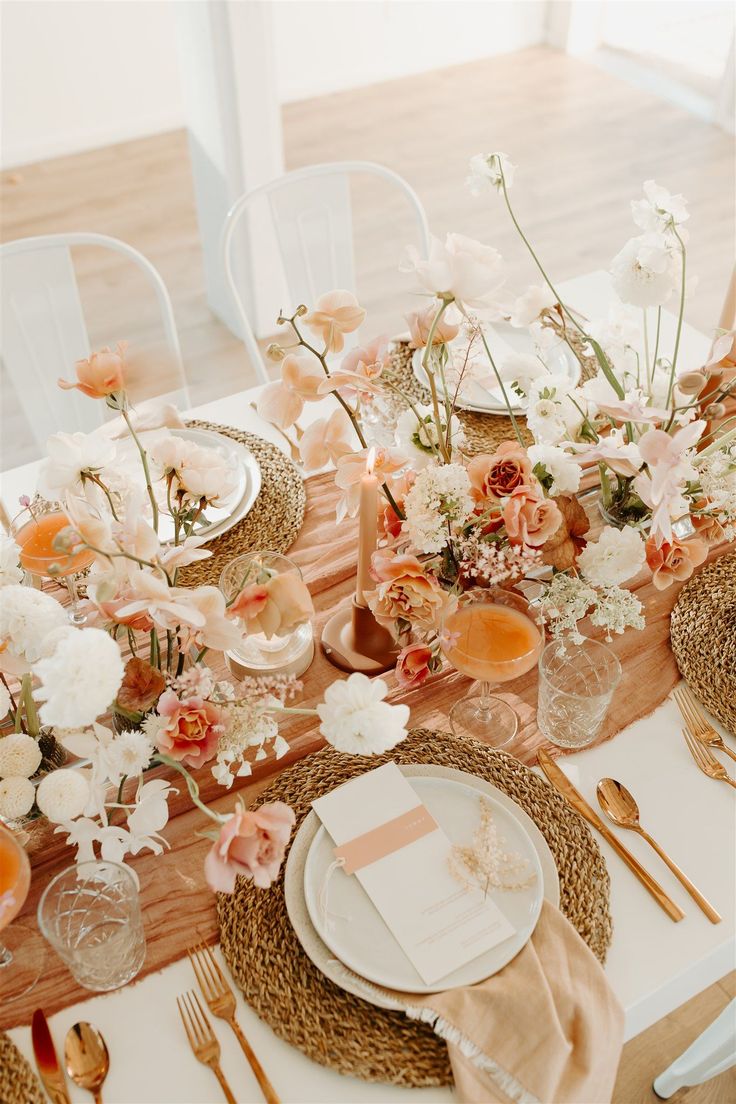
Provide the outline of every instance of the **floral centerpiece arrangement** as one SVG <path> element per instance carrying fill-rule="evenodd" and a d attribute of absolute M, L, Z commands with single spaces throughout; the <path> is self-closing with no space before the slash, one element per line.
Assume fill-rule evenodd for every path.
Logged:
<path fill-rule="evenodd" d="M 258 411 L 295 440 L 307 471 L 334 464 L 339 518 L 358 511 L 360 483 L 369 453 L 383 490 L 378 521 L 381 539 L 371 564 L 377 588 L 367 599 L 375 615 L 403 645 L 396 673 L 403 684 L 416 686 L 441 665 L 442 625 L 449 609 L 469 588 L 516 585 L 526 577 L 546 578 L 540 609 L 553 631 L 580 639 L 579 623 L 587 617 L 610 634 L 644 626 L 642 603 L 625 584 L 648 568 L 658 589 L 687 577 L 706 557 L 708 545 L 733 538 L 736 530 L 736 430 L 723 405 L 734 382 L 724 378 L 723 365 L 735 335 L 721 335 L 707 364 L 682 363 L 680 351 L 686 288 L 686 202 L 650 181 L 631 209 L 642 234 L 625 245 L 610 266 L 619 301 L 606 320 L 587 321 L 562 300 L 524 234 L 508 198 L 515 168 L 502 153 L 473 157 L 469 183 L 476 194 L 498 191 L 543 281 L 517 296 L 506 291 L 503 260 L 494 248 L 455 233 L 432 241 L 429 258 L 410 250 L 406 266 L 429 301 L 406 317 L 429 403 L 419 404 L 397 376 L 387 339 L 360 340 L 344 355 L 345 338 L 362 326 L 367 314 L 350 292 L 337 290 L 278 318 L 290 336 L 268 352 L 281 366 L 281 379 L 264 389 Z M 503 397 L 513 436 L 490 452 L 471 456 L 457 411 L 481 382 Z M 589 537 L 590 521 L 577 496 L 584 474 L 598 472 L 601 508 L 607 523 L 595 540 Z M 495 354 L 492 323 L 501 321 L 529 332 L 529 354 Z M 298 423 L 306 405 L 330 394 L 338 400 L 334 412 L 303 427 Z M 680 302 L 673 347 L 662 338 L 662 306 L 673 296 Z M 585 362 L 596 366 L 591 378 L 581 379 Z"/>
<path fill-rule="evenodd" d="M 210 556 L 196 525 L 231 490 L 233 474 L 221 452 L 164 429 L 142 437 L 126 395 L 124 348 L 116 351 L 105 350 L 76 365 L 78 389 L 121 413 L 125 441 L 134 443 L 143 473 L 143 482 L 125 475 L 112 433 L 57 434 L 50 438 L 38 485 L 42 495 L 61 501 L 68 523 L 53 539 L 60 560 L 83 551 L 92 557 L 86 581 L 86 625 L 74 628 L 54 594 L 24 584 L 22 541 L 2 536 L 0 584 L 0 817 L 15 822 L 35 810 L 49 818 L 77 849 L 78 862 L 99 856 L 119 863 L 143 850 L 162 852 L 172 781 L 145 777 L 150 767 L 163 764 L 183 777 L 192 799 L 215 824 L 205 872 L 214 889 L 233 888 L 235 873 L 250 873 L 260 886 L 275 877 L 294 818 L 290 808 L 277 804 L 249 812 L 240 805 L 226 818 L 205 807 L 192 772 L 208 765 L 216 781 L 228 789 L 236 777 L 250 775 L 253 761 L 286 754 L 289 745 L 279 733 L 278 716 L 291 713 L 313 714 L 325 738 L 339 748 L 367 753 L 387 750 L 406 735 L 407 707 L 385 703 L 386 686 L 359 676 L 329 687 L 317 711 L 288 705 L 300 685 L 290 678 L 244 679 L 237 685 L 216 675 L 205 659 L 237 646 L 246 631 L 282 636 L 313 616 L 312 598 L 298 573 L 244 577 L 241 589 L 227 601 L 218 586 L 182 586 L 180 569 Z M 51 749 L 78 757 L 85 765 L 61 766 Z M 26 498 L 22 503 L 33 519 L 35 504 Z M 158 536 L 164 521 L 171 539 Z M 169 410 L 169 421 L 183 425 Z"/>

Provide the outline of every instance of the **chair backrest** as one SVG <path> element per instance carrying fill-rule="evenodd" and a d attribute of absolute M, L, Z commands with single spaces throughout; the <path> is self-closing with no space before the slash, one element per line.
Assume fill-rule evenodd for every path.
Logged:
<path fill-rule="evenodd" d="M 251 362 L 264 382 L 269 378 L 261 356 L 254 328 L 248 316 L 243 288 L 239 286 L 236 251 L 236 233 L 256 203 L 266 199 L 279 252 L 289 301 L 294 307 L 301 303 L 312 304 L 321 293 L 338 288 L 355 291 L 354 241 L 350 178 L 361 173 L 380 178 L 394 187 L 409 208 L 416 227 L 417 244 L 425 256 L 429 248 L 429 230 L 426 215 L 418 196 L 403 178 L 391 170 L 371 162 L 349 161 L 314 165 L 288 173 L 241 196 L 230 210 L 223 228 L 221 248 L 226 282 L 238 317 L 245 346 Z"/>
<path fill-rule="evenodd" d="M 174 393 L 168 387 L 166 397 L 188 405 L 180 348 L 170 297 L 161 276 L 148 259 L 126 243 L 114 238 L 94 233 L 69 233 L 40 236 L 19 240 L 0 246 L 0 264 L 2 315 L 2 362 L 37 444 L 43 445 L 49 435 L 60 430 L 69 432 L 93 430 L 112 414 L 103 403 L 91 401 L 76 390 L 62 391 L 55 383 L 60 376 L 72 380 L 75 361 L 89 356 L 91 350 L 71 249 L 75 247 L 100 247 L 120 254 L 137 266 L 152 287 L 158 304 L 169 361 L 181 385 Z"/>

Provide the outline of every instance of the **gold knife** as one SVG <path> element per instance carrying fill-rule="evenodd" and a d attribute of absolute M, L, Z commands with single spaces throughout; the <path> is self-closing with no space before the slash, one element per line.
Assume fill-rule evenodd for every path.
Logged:
<path fill-rule="evenodd" d="M 565 798 L 574 809 L 600 833 L 628 866 L 665 912 L 676 922 L 682 919 L 685 914 L 618 838 L 607 826 L 570 781 L 545 750 L 540 749 L 538 753 L 538 763 L 549 781 Z"/>
<path fill-rule="evenodd" d="M 42 1009 L 38 1009 L 33 1013 L 32 1026 L 32 1042 L 38 1071 L 45 1088 L 53 1104 L 71 1104 L 66 1087 L 65 1076 L 59 1064 L 54 1045 L 46 1018 Z"/>

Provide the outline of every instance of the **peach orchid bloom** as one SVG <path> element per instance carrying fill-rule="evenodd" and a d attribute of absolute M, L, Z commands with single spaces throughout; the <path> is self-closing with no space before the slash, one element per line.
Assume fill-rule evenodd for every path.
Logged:
<path fill-rule="evenodd" d="M 360 482 L 367 469 L 367 463 L 370 450 L 366 448 L 356 452 L 352 452 L 339 458 L 336 464 L 335 482 L 342 494 L 337 506 L 337 520 L 341 521 L 345 516 L 356 516 L 359 507 L 360 495 Z M 390 482 L 393 475 L 407 464 L 407 457 L 397 448 L 376 447 L 372 449 L 374 456 L 373 471 L 380 483 Z"/>
<path fill-rule="evenodd" d="M 344 357 L 339 369 L 333 372 L 329 378 L 323 379 L 319 387 L 319 393 L 325 394 L 336 390 L 370 394 L 375 390 L 375 382 L 381 375 L 389 359 L 387 336 L 379 336 L 367 345 L 353 349 Z"/>
<path fill-rule="evenodd" d="M 347 290 L 335 290 L 322 295 L 317 299 L 314 309 L 304 319 L 305 325 L 323 341 L 327 352 L 340 352 L 344 347 L 344 335 L 356 331 L 364 320 L 367 312 L 359 304 L 355 296 Z"/>
<path fill-rule="evenodd" d="M 298 443 L 302 462 L 306 471 L 315 471 L 331 463 L 336 464 L 339 459 L 353 450 L 354 430 L 346 411 L 339 407 L 328 419 L 320 419 L 308 426 Z"/>
<path fill-rule="evenodd" d="M 282 362 L 282 379 L 266 386 L 261 393 L 257 402 L 258 413 L 266 420 L 285 430 L 294 424 L 300 416 L 307 401 L 319 401 L 322 397 L 318 390 L 325 377 L 319 362 L 310 355 L 288 354 Z"/>
<path fill-rule="evenodd" d="M 116 352 L 107 347 L 91 354 L 89 358 L 76 361 L 75 368 L 78 382 L 74 383 L 61 379 L 56 382 L 61 389 L 77 389 L 90 398 L 104 398 L 124 389 L 124 371 L 125 365 L 124 356 L 127 346 L 127 342 L 118 342 Z"/>

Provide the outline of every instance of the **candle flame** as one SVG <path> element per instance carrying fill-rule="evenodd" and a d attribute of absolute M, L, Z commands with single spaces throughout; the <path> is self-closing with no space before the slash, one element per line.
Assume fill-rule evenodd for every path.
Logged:
<path fill-rule="evenodd" d="M 369 451 L 367 456 L 366 467 L 366 474 L 372 474 L 374 469 L 376 457 L 376 451 L 375 447 L 371 447 Z"/>

